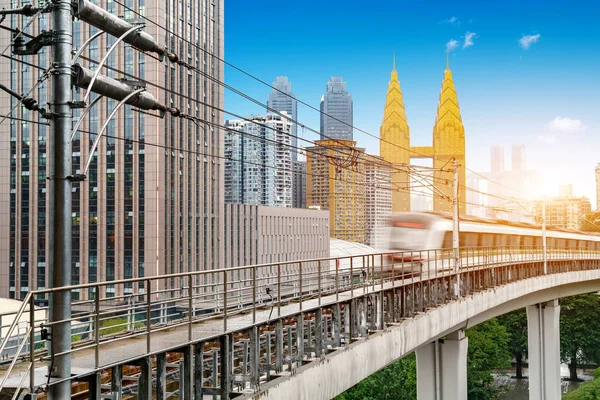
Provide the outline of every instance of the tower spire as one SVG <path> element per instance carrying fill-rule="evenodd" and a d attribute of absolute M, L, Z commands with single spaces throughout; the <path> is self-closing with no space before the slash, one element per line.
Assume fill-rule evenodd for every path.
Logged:
<path fill-rule="evenodd" d="M 447 49 L 446 54 L 446 70 L 447 70 L 451 69 L 449 67 L 449 52 Z"/>
<path fill-rule="evenodd" d="M 394 170 L 391 174 L 392 176 L 392 182 L 410 182 L 410 175 L 406 172 L 401 172 L 406 170 L 406 165 L 410 164 L 410 130 L 407 121 L 401 88 L 396 69 L 396 55 L 394 50 L 393 57 L 393 69 L 391 73 L 386 98 L 383 118 L 380 130 L 380 154 L 384 161 L 390 163 Z M 410 194 L 405 191 L 392 190 L 392 210 L 395 212 L 410 211 Z"/>

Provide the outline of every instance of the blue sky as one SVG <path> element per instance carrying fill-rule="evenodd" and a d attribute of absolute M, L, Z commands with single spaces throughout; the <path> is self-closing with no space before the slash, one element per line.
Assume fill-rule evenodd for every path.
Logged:
<path fill-rule="evenodd" d="M 600 1 L 463 1 L 457 2 L 421 1 L 279 1 L 265 0 L 258 2 L 225 0 L 225 60 L 270 83 L 279 75 L 287 75 L 298 98 L 318 108 L 320 98 L 330 77 L 339 74 L 347 83 L 354 100 L 354 125 L 378 137 L 394 50 L 411 134 L 412 145 L 430 145 L 438 98 L 445 65 L 446 46 L 453 39 L 459 43 L 450 53 L 450 64 L 458 93 L 467 140 L 467 167 L 477 171 L 489 170 L 489 150 L 492 145 L 506 145 L 507 166 L 511 143 L 526 144 L 529 168 L 542 172 L 546 182 L 546 195 L 556 194 L 559 183 L 574 183 L 576 195 L 586 195 L 595 201 L 594 167 L 600 160 L 600 26 Z M 226 66 L 224 79 L 227 83 L 265 103 L 271 89 Z M 257 106 L 231 92 L 225 91 L 225 109 L 242 115 L 264 112 Z M 307 126 L 319 130 L 319 114 L 299 104 L 298 119 Z M 378 140 L 356 131 L 354 139 L 371 153 L 379 154 Z M 473 45 L 464 46 L 469 32 Z M 315 140 L 315 135 L 305 132 L 304 137 Z"/>

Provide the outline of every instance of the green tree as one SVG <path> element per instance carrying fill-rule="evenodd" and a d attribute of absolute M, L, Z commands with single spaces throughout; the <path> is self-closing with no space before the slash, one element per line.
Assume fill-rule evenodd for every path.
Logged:
<path fill-rule="evenodd" d="M 509 349 L 510 336 L 505 327 L 494 319 L 467 330 L 466 334 L 469 338 L 468 349 L 468 400 L 490 400 L 499 398 L 502 390 L 492 386 L 494 369 L 509 367 L 511 356 Z M 413 353 L 396 362 L 367 378 L 347 391 L 336 397 L 336 400 L 382 400 L 386 399 L 403 400 L 416 400 L 416 359 Z"/>
<path fill-rule="evenodd" d="M 388 366 L 365 379 L 345 392 L 335 398 L 335 400 L 381 400 L 385 399 L 396 400 L 412 400 L 416 399 L 416 358 L 414 352 Z"/>
<path fill-rule="evenodd" d="M 570 380 L 579 380 L 577 374 L 577 366 L 583 363 L 600 363 L 600 329 L 600 295 L 597 293 L 592 293 L 573 296 L 564 298 L 560 300 L 561 307 L 560 328 L 561 350 L 561 360 L 568 364 L 570 372 Z"/>
<path fill-rule="evenodd" d="M 503 315 L 497 318 L 500 324 L 505 327 L 510 336 L 509 343 L 509 349 L 516 362 L 516 374 L 515 376 L 518 380 L 523 378 L 522 370 L 523 366 L 523 361 L 527 356 L 528 345 L 527 328 L 527 319 L 526 310 L 523 308 Z"/>
<path fill-rule="evenodd" d="M 600 399 L 600 367 L 593 372 L 595 377 L 593 380 L 586 383 L 574 390 L 573 390 L 562 396 L 562 400 L 595 400 Z"/>
<path fill-rule="evenodd" d="M 466 334 L 469 339 L 468 348 L 468 361 L 467 368 L 468 390 L 468 400 L 485 400 L 498 399 L 503 389 L 492 386 L 493 380 L 493 370 L 500 368 L 505 368 L 510 366 L 511 354 L 509 350 L 509 344 L 510 336 L 505 327 L 501 325 L 497 319 L 492 319 L 467 330 Z"/>

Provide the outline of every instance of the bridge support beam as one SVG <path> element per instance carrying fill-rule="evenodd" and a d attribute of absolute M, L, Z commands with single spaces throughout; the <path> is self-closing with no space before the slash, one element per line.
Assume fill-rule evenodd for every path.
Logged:
<path fill-rule="evenodd" d="M 557 400 L 561 399 L 560 356 L 560 307 L 556 299 L 549 302 L 527 306 L 528 330 L 529 394 L 529 398 L 543 400 Z"/>
<path fill-rule="evenodd" d="M 416 349 L 417 369 L 417 400 L 467 400 L 467 362 L 468 340 L 464 335 L 464 331 L 460 330 L 447 336 L 445 340 L 438 340 Z"/>

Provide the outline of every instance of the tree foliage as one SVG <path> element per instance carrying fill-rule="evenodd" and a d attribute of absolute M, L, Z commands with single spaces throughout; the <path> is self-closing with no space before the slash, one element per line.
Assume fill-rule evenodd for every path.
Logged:
<path fill-rule="evenodd" d="M 381 400 L 385 399 L 396 400 L 412 400 L 416 399 L 416 357 L 413 353 L 393 363 L 387 367 L 370 376 L 334 399 L 338 400 Z"/>
<path fill-rule="evenodd" d="M 509 343 L 509 350 L 516 361 L 516 379 L 522 379 L 523 377 L 522 372 L 523 360 L 527 358 L 528 343 L 527 328 L 527 317 L 526 310 L 523 308 L 503 315 L 497 318 L 500 324 L 504 326 L 510 336 Z"/>
<path fill-rule="evenodd" d="M 468 364 L 467 368 L 468 378 L 468 400 L 485 400 L 498 399 L 503 389 L 492 386 L 493 380 L 493 370 L 500 368 L 505 368 L 510 366 L 511 354 L 509 350 L 509 344 L 510 336 L 505 327 L 499 323 L 498 319 L 492 319 L 476 326 L 466 331 L 466 334 L 469 339 L 468 348 Z"/>
<path fill-rule="evenodd" d="M 468 384 L 469 400 L 490 400 L 499 398 L 502 389 L 491 386 L 493 379 L 492 373 L 494 369 L 506 367 L 510 365 L 511 354 L 509 350 L 510 336 L 505 328 L 497 320 L 493 319 L 468 330 L 465 334 L 469 337 L 468 350 Z M 336 400 L 382 400 L 386 399 L 395 400 L 416 400 L 416 357 L 411 354 L 367 378 L 344 393 L 336 397 Z"/>
<path fill-rule="evenodd" d="M 597 293 L 591 293 L 574 296 L 564 298 L 560 300 L 561 308 L 560 326 L 561 350 L 561 360 L 569 365 L 571 380 L 577 380 L 577 366 L 583 363 L 600 363 L 600 330 L 600 295 Z"/>
<path fill-rule="evenodd" d="M 593 400 L 600 399 L 600 367 L 594 371 L 594 380 L 587 382 L 578 388 L 562 396 L 562 400 Z"/>

